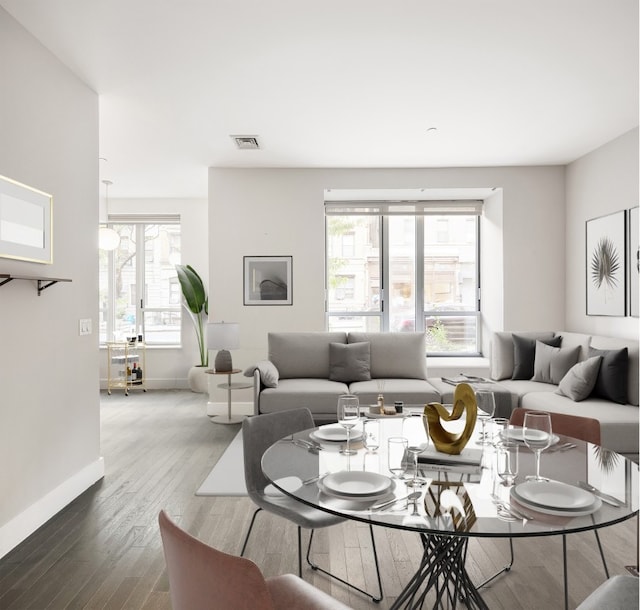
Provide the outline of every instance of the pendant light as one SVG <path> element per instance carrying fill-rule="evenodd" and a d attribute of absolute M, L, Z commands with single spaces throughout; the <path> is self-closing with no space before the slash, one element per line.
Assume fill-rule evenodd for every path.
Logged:
<path fill-rule="evenodd" d="M 100 226 L 99 231 L 99 249 L 107 251 L 111 251 L 117 248 L 120 243 L 120 236 L 114 229 L 104 226 Z M 105 184 L 105 194 L 104 215 L 101 214 L 100 223 L 102 225 L 107 223 L 108 201 L 108 190 L 113 181 L 108 180 L 102 180 L 103 184 Z"/>

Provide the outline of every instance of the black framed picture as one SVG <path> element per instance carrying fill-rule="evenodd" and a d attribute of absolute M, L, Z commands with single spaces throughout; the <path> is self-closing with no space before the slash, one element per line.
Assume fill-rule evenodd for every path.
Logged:
<path fill-rule="evenodd" d="M 619 316 L 626 316 L 626 211 L 622 210 L 611 214 L 586 221 L 586 315 Z"/>
<path fill-rule="evenodd" d="M 292 305 L 292 256 L 244 256 L 244 305 Z"/>
<path fill-rule="evenodd" d="M 640 293 L 639 281 L 640 277 L 640 256 L 639 233 L 640 226 L 639 211 L 639 206 L 628 210 L 628 274 L 629 282 L 628 286 L 629 298 L 629 315 L 635 317 L 640 317 L 639 307 Z"/>

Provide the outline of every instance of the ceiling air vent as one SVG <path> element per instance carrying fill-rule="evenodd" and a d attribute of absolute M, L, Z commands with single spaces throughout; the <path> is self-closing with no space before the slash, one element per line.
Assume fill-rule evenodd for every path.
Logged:
<path fill-rule="evenodd" d="M 231 137 L 235 142 L 238 149 L 260 149 L 260 145 L 257 136 L 241 135 L 233 135 L 229 137 Z"/>

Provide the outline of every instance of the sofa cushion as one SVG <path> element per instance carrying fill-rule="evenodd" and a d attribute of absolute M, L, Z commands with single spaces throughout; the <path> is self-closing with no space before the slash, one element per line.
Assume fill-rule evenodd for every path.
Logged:
<path fill-rule="evenodd" d="M 371 370 L 371 379 L 382 378 L 427 379 L 426 346 L 424 333 L 402 332 L 382 332 L 378 333 L 350 332 L 349 337 L 349 343 L 370 342 Z"/>
<path fill-rule="evenodd" d="M 256 369 L 260 371 L 260 382 L 266 387 L 276 388 L 278 384 L 279 376 L 278 370 L 272 362 L 264 360 L 256 363 L 256 364 L 249 367 L 244 371 L 244 375 L 251 378 L 254 374 Z"/>
<path fill-rule="evenodd" d="M 627 347 L 629 363 L 628 372 L 627 398 L 629 403 L 637 406 L 639 403 L 639 393 L 640 385 L 639 381 L 640 369 L 640 365 L 639 342 L 637 338 L 634 339 L 624 338 L 625 339 L 595 335 L 591 339 L 591 347 L 598 349 L 610 350 L 614 350 Z"/>
<path fill-rule="evenodd" d="M 371 379 L 370 368 L 370 342 L 360 342 L 347 344 L 339 343 L 331 343 L 329 347 L 330 349 L 330 362 L 329 379 L 333 381 L 339 381 L 347 383 L 355 381 L 365 381 Z"/>
<path fill-rule="evenodd" d="M 293 378 L 312 378 L 329 379 L 329 343 L 347 343 L 346 333 L 342 332 L 273 332 L 268 334 L 268 360 L 272 362 L 278 370 L 280 379 Z"/>
<path fill-rule="evenodd" d="M 577 402 L 586 399 L 591 393 L 595 385 L 602 359 L 602 356 L 595 356 L 574 365 L 561 380 L 558 387 L 557 393 L 568 397 Z"/>
<path fill-rule="evenodd" d="M 260 413 L 268 413 L 305 407 L 309 409 L 314 416 L 323 415 L 328 419 L 336 421 L 337 417 L 337 400 L 340 395 L 349 393 L 349 387 L 344 383 L 331 381 L 327 379 L 309 378 L 283 379 L 281 378 L 277 388 L 264 388 L 260 394 L 259 403 Z"/>
<path fill-rule="evenodd" d="M 591 335 L 580 333 L 569 332 L 562 330 L 564 331 L 556 331 L 555 334 L 562 337 L 561 348 L 579 347 L 578 361 L 586 360 L 588 357 L 588 352 L 591 341 Z"/>
<path fill-rule="evenodd" d="M 622 404 L 627 404 L 627 388 L 629 364 L 628 359 L 628 350 L 626 347 L 618 350 L 602 350 L 594 348 L 590 348 L 589 353 L 590 357 L 598 355 L 602 357 L 602 361 L 593 391 L 593 396 L 607 399 Z"/>
<path fill-rule="evenodd" d="M 534 381 L 538 381 L 557 385 L 577 361 L 579 353 L 579 347 L 568 348 L 564 349 L 557 347 L 553 347 L 540 341 L 536 341 L 535 348 L 534 373 L 531 379 Z"/>
<path fill-rule="evenodd" d="M 540 337 L 533 337 L 529 335 L 519 334 L 513 334 L 514 357 L 514 366 L 512 379 L 531 379 L 534 374 L 534 368 L 536 348 L 536 341 L 540 341 L 545 344 L 554 347 L 559 347 L 562 340 L 561 336 L 554 337 L 552 332 L 550 338 Z"/>

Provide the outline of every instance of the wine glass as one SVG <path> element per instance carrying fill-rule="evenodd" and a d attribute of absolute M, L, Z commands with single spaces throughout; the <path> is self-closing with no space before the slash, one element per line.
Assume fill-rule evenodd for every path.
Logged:
<path fill-rule="evenodd" d="M 527 480 L 542 481 L 547 481 L 550 479 L 540 476 L 540 457 L 543 450 L 550 446 L 552 438 L 552 427 L 550 414 L 545 412 L 527 412 L 524 417 L 523 428 L 523 436 L 525 445 L 531 449 L 535 455 L 535 475 L 530 475 L 526 477 Z"/>
<path fill-rule="evenodd" d="M 423 485 L 427 482 L 424 478 L 418 476 L 418 454 L 422 452 L 428 445 L 429 438 L 427 432 L 427 419 L 425 415 L 421 414 L 404 418 L 402 428 L 403 437 L 407 439 L 407 451 L 412 455 L 414 472 L 412 479 L 406 482 L 406 486 L 419 487 Z"/>
<path fill-rule="evenodd" d="M 495 400 L 494 393 L 489 390 L 479 389 L 475 391 L 475 395 L 477 407 L 477 418 L 480 419 L 482 427 L 481 434 L 476 444 L 485 445 L 489 445 L 491 442 L 486 432 L 486 422 L 493 417 L 495 410 Z"/>
<path fill-rule="evenodd" d="M 509 419 L 505 418 L 493 418 L 491 421 L 492 427 L 491 436 L 492 442 L 495 446 L 500 443 L 509 440 L 507 436 L 510 423 Z"/>
<path fill-rule="evenodd" d="M 349 394 L 339 396 L 338 401 L 337 414 L 338 422 L 346 431 L 346 448 L 339 450 L 342 455 L 354 455 L 358 452 L 350 449 L 350 439 L 351 429 L 358 423 L 360 415 L 359 410 L 359 400 L 357 396 Z"/>

